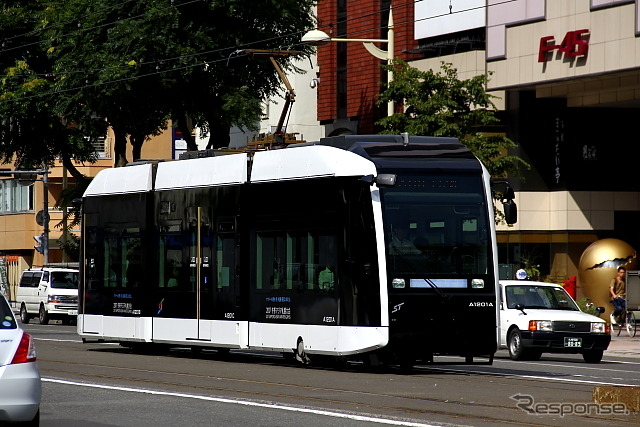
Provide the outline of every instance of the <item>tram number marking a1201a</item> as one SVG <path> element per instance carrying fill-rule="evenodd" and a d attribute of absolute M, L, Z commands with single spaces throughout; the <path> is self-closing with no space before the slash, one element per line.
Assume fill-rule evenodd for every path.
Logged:
<path fill-rule="evenodd" d="M 475 302 L 471 302 L 469 303 L 469 307 L 494 307 L 494 304 L 491 302 L 481 301 L 477 301 Z"/>

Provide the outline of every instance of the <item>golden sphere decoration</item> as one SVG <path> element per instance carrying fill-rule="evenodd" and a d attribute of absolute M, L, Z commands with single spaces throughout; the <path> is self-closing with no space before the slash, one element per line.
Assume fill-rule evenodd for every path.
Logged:
<path fill-rule="evenodd" d="M 581 257 L 579 263 L 579 282 L 585 297 L 590 299 L 595 306 L 603 306 L 606 310 L 602 317 L 608 319 L 613 307 L 610 301 L 609 286 L 612 279 L 617 275 L 617 268 L 621 266 L 625 267 L 627 271 L 637 269 L 637 261 L 635 249 L 625 242 L 621 240 L 612 238 L 607 238 L 596 241 L 586 248 Z"/>

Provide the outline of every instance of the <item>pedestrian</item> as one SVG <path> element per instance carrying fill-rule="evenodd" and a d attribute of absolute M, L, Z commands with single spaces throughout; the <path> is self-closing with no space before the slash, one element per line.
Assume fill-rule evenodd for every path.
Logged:
<path fill-rule="evenodd" d="M 625 293 L 626 291 L 626 268 L 621 266 L 617 270 L 617 275 L 612 280 L 610 286 L 611 303 L 614 305 L 614 312 L 611 314 L 610 319 L 612 324 L 616 324 L 619 319 L 618 318 L 625 309 L 626 305 Z M 624 323 L 623 320 L 620 322 Z"/>

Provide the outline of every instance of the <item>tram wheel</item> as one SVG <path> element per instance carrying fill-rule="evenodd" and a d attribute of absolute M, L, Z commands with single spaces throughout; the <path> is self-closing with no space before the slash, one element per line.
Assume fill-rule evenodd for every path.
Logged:
<path fill-rule="evenodd" d="M 309 358 L 304 350 L 304 342 L 302 338 L 303 337 L 298 337 L 296 347 L 295 356 L 298 361 L 305 365 L 307 365 L 311 362 Z"/>
<path fill-rule="evenodd" d="M 407 373 L 408 374 L 412 372 L 414 368 L 414 364 L 415 362 L 412 358 L 408 357 L 400 359 L 400 369 L 403 373 Z"/>
<path fill-rule="evenodd" d="M 603 350 L 588 350 L 583 353 L 583 358 L 586 363 L 598 363 L 602 360 L 603 354 Z"/>

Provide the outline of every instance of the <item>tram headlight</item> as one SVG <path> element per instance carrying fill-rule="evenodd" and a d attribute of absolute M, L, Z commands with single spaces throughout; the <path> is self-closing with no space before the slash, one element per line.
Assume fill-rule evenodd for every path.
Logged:
<path fill-rule="evenodd" d="M 485 287 L 484 280 L 485 279 L 472 279 L 471 283 L 471 287 L 475 289 L 477 289 L 484 288 Z"/>
<path fill-rule="evenodd" d="M 399 278 L 395 278 L 393 279 L 392 280 L 392 287 L 395 288 L 406 288 L 405 279 Z"/>

